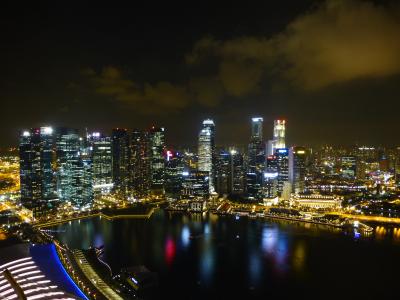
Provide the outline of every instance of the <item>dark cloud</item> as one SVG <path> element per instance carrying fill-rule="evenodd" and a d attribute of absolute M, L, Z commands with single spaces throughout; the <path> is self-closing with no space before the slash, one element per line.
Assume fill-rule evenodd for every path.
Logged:
<path fill-rule="evenodd" d="M 156 114 L 174 112 L 179 110 L 187 106 L 191 100 L 186 88 L 166 82 L 159 82 L 155 84 L 146 83 L 142 84 L 137 83 L 125 77 L 119 68 L 113 66 L 103 67 L 101 73 L 96 73 L 94 70 L 88 69 L 83 72 L 90 80 L 95 92 L 99 95 L 103 96 L 112 101 L 116 101 L 124 107 L 129 108 L 140 114 Z"/>
<path fill-rule="evenodd" d="M 321 89 L 331 85 L 364 78 L 378 78 L 400 73 L 400 13 L 399 6 L 379 6 L 371 2 L 351 0 L 329 0 L 319 5 L 316 9 L 298 17 L 288 25 L 284 31 L 269 37 L 243 37 L 222 41 L 215 40 L 210 37 L 206 37 L 195 44 L 191 53 L 186 56 L 186 62 L 193 65 L 199 65 L 211 55 L 220 59 L 220 71 L 218 75 L 228 93 L 238 96 L 243 95 L 257 88 L 262 78 L 262 71 L 281 79 L 285 79 L 298 88 L 309 90 Z"/>
<path fill-rule="evenodd" d="M 222 82 L 217 78 L 200 77 L 196 78 L 190 80 L 188 84 L 193 97 L 197 100 L 198 103 L 204 106 L 209 107 L 214 107 L 218 105 L 222 100 L 224 95 L 224 91 Z"/>

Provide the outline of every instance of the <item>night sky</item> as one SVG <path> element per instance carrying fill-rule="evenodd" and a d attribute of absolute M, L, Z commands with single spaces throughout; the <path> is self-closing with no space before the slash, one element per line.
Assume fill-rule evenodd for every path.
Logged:
<path fill-rule="evenodd" d="M 19 130 L 42 125 L 69 126 L 82 129 L 110 131 L 112 127 L 145 128 L 154 125 L 167 127 L 167 144 L 195 145 L 202 118 L 210 117 L 216 121 L 216 141 L 218 145 L 246 144 L 250 134 L 250 117 L 264 116 L 264 138 L 271 138 L 273 118 L 286 118 L 289 145 L 351 144 L 355 143 L 399 145 L 400 73 L 400 5 L 394 1 L 357 1 L 353 0 L 311 1 L 281 1 L 244 2 L 237 5 L 216 3 L 207 6 L 204 1 L 187 2 L 186 6 L 175 6 L 166 0 L 161 6 L 158 2 L 148 2 L 148 6 L 131 6 L 112 1 L 103 4 L 66 1 L 57 1 L 9 6 L 3 3 L 0 12 L 0 96 L 1 106 L 0 129 L 0 147 L 16 145 Z"/>

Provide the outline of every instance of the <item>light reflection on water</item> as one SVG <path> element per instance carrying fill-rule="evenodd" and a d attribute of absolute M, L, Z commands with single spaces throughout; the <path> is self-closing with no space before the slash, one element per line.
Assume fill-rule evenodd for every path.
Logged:
<path fill-rule="evenodd" d="M 58 229 L 67 231 L 58 233 L 58 237 L 73 248 L 87 248 L 91 246 L 105 245 L 104 260 L 108 262 L 116 272 L 122 267 L 144 264 L 151 270 L 158 272 L 166 294 L 187 289 L 186 293 L 198 293 L 200 299 L 205 299 L 209 293 L 233 289 L 253 295 L 273 295 L 275 289 L 290 295 L 290 289 L 300 286 L 311 294 L 315 292 L 313 288 L 330 288 L 332 283 L 339 278 L 346 280 L 347 273 L 331 271 L 337 268 L 343 270 L 356 261 L 361 261 L 360 255 L 365 255 L 369 261 L 369 266 L 357 265 L 360 276 L 372 270 L 379 272 L 383 265 L 392 265 L 391 253 L 398 253 L 400 247 L 381 242 L 390 234 L 394 240 L 400 240 L 400 229 L 394 228 L 389 231 L 385 228 L 378 227 L 373 235 L 366 237 L 362 234 L 355 239 L 354 233 L 346 235 L 342 231 L 332 228 L 283 221 L 255 220 L 244 218 L 237 220 L 232 216 L 221 217 L 201 214 L 190 215 L 169 213 L 159 210 L 148 220 L 119 220 L 111 222 L 103 219 L 94 219 L 62 225 Z M 353 273 L 347 280 L 356 280 Z M 390 282 L 391 276 L 381 279 Z M 333 274 L 325 272 L 328 268 Z M 344 257 L 338 253 L 347 253 Z M 396 258 L 397 268 L 400 266 Z M 311 274 L 308 278 L 305 274 Z"/>

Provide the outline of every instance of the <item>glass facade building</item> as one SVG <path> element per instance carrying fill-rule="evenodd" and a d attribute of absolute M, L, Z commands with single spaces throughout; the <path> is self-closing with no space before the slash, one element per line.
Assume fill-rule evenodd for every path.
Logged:
<path fill-rule="evenodd" d="M 25 130 L 21 133 L 19 142 L 20 164 L 20 182 L 21 202 L 33 211 L 34 217 L 38 217 L 50 207 L 52 202 L 57 199 L 55 173 L 53 169 L 54 165 L 54 140 L 53 129 L 50 127 L 42 127 L 29 130 Z"/>
<path fill-rule="evenodd" d="M 213 120 L 208 119 L 203 121 L 201 130 L 199 134 L 198 143 L 198 170 L 202 172 L 208 172 L 209 185 L 210 193 L 213 193 L 215 190 L 214 182 L 215 170 L 215 127 Z"/>
<path fill-rule="evenodd" d="M 112 174 L 114 186 L 114 190 L 121 193 L 125 195 L 129 192 L 129 182 L 130 178 L 129 174 L 130 152 L 130 140 L 129 133 L 127 129 L 120 128 L 112 129 Z"/>
<path fill-rule="evenodd" d="M 152 194 L 159 195 L 164 195 L 165 171 L 165 157 L 164 159 L 165 151 L 165 132 L 164 128 L 158 128 L 152 127 L 149 133 L 150 140 L 151 160 L 150 166 L 151 172 L 151 190 Z"/>

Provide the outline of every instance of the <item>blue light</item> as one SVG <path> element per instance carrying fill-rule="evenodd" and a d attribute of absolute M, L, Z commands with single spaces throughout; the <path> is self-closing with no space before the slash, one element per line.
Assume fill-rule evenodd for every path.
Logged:
<path fill-rule="evenodd" d="M 136 284 L 138 284 L 138 281 L 133 277 L 131 277 L 131 280 Z"/>
<path fill-rule="evenodd" d="M 61 270 L 62 270 L 64 274 L 66 279 L 71 282 L 72 285 L 74 286 L 79 297 L 89 300 L 76 284 L 69 275 L 66 271 L 60 260 L 56 251 L 55 248 L 54 244 L 52 244 L 51 247 L 52 254 L 54 258 L 54 259 L 59 266 Z"/>

